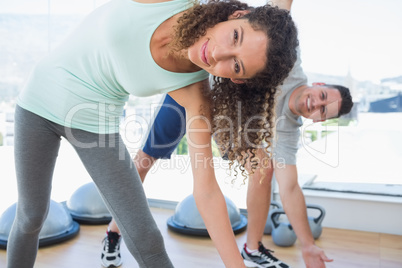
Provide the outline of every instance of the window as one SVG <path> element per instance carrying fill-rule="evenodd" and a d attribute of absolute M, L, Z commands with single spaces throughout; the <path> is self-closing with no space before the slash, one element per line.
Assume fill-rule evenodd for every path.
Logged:
<path fill-rule="evenodd" d="M 36 63 L 55 47 L 59 44 L 59 43 L 77 23 L 101 1 L 70 1 L 60 0 L 56 1 L 40 0 L 33 1 L 23 0 L 5 0 L 0 2 L 0 33 L 2 42 L 0 42 L 0 71 L 2 74 L 0 77 L 0 131 L 3 137 L 3 145 L 13 145 L 13 140 L 12 125 L 8 119 L 13 112 L 17 95 L 23 86 L 30 72 Z"/>
<path fill-rule="evenodd" d="M 302 65 L 309 78 L 309 82 L 324 82 L 343 85 L 350 88 L 355 104 L 352 114 L 346 119 L 318 124 L 313 124 L 306 119 L 303 128 L 303 135 L 298 156 L 298 173 L 315 174 L 317 178 L 305 188 L 315 189 L 401 196 L 402 190 L 402 180 L 397 168 L 402 161 L 402 144 L 399 140 L 402 134 L 402 74 L 400 66 L 402 55 L 399 51 L 402 44 L 401 33 L 402 19 L 397 12 L 402 9 L 402 3 L 389 0 L 380 2 L 355 0 L 327 1 L 312 0 L 305 2 L 294 1 L 292 14 L 299 27 Z M 318 134 L 322 136 L 311 143 L 311 137 Z"/>
<path fill-rule="evenodd" d="M 56 47 L 60 42 L 82 18 L 94 8 L 106 2 L 105 0 L 1 0 L 0 4 L 0 124 L 0 164 L 2 168 L 0 175 L 3 179 L 3 190 L 4 196 L 0 203 L 0 212 L 4 211 L 7 207 L 17 200 L 16 185 L 12 148 L 13 142 L 13 121 L 16 98 L 34 65 L 50 51 Z M 56 167 L 52 199 L 59 201 L 67 200 L 72 193 L 82 184 L 90 180 L 83 175 L 85 170 L 79 161 L 75 157 L 74 152 L 67 150 L 58 163 L 63 161 L 68 164 L 75 163 L 77 169 L 71 170 L 71 168 L 63 169 Z M 76 184 L 68 182 L 70 178 L 76 178 Z"/>

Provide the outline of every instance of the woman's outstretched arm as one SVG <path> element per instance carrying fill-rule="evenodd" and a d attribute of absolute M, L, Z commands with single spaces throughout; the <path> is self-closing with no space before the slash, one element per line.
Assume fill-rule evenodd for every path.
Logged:
<path fill-rule="evenodd" d="M 197 207 L 203 219 L 209 234 L 215 245 L 226 267 L 234 268 L 241 267 L 245 267 L 244 263 L 239 251 L 230 222 L 225 200 L 215 177 L 211 144 L 211 128 L 209 106 L 208 100 L 203 96 L 201 87 L 204 83 L 200 82 L 192 85 L 188 88 L 175 91 L 169 94 L 186 109 L 187 127 L 187 139 L 191 161 L 194 181 L 193 193 Z"/>

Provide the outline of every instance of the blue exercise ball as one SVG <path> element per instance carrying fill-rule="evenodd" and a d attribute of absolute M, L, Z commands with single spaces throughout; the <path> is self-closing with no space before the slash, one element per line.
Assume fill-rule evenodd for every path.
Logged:
<path fill-rule="evenodd" d="M 39 235 L 39 245 L 40 247 L 54 244 L 59 243 L 72 238 L 79 232 L 79 224 L 73 220 L 69 212 L 64 205 L 55 201 L 51 200 L 48 215 L 46 219 Z M 15 218 L 16 210 L 17 203 L 15 203 L 5 210 L 0 218 L 0 247 L 5 249 L 7 245 L 7 241 Z"/>
<path fill-rule="evenodd" d="M 100 195 L 96 186 L 93 182 L 91 182 L 81 186 L 74 192 L 70 198 L 66 203 L 67 208 L 70 212 L 74 220 L 80 223 L 89 224 L 105 224 L 111 221 L 112 217 L 103 200 Z"/>
<path fill-rule="evenodd" d="M 209 236 L 204 222 L 197 208 L 193 195 L 189 195 L 179 203 L 176 207 L 174 215 L 169 218 L 167 222 L 168 228 L 176 232 L 189 235 L 202 236 Z M 228 213 L 232 228 L 235 234 L 239 233 L 245 230 L 247 225 L 247 219 L 244 215 L 240 214 L 240 211 L 234 203 L 229 198 L 225 197 Z"/>

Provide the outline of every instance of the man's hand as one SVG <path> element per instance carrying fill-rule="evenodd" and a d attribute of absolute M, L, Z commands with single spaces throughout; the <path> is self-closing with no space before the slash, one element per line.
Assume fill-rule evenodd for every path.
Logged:
<path fill-rule="evenodd" d="M 331 262 L 334 260 L 329 258 L 328 258 L 325 253 L 322 249 L 315 245 L 310 245 L 302 248 L 302 253 L 306 268 L 324 268 L 326 267 L 325 262 Z"/>

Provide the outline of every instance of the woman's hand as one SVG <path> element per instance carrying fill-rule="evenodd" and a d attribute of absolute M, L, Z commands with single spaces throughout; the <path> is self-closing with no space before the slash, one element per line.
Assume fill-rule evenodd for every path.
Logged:
<path fill-rule="evenodd" d="M 220 189 L 215 177 L 211 144 L 211 118 L 210 114 L 209 101 L 202 93 L 202 87 L 204 83 L 197 83 L 185 88 L 169 93 L 174 99 L 186 109 L 187 131 L 186 135 L 189 149 L 189 154 L 191 161 L 194 180 L 194 186 L 193 193 L 196 204 L 207 228 L 208 232 L 216 247 L 226 267 L 236 268 L 245 266 L 237 245 L 231 225 L 224 197 Z"/>

